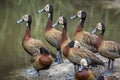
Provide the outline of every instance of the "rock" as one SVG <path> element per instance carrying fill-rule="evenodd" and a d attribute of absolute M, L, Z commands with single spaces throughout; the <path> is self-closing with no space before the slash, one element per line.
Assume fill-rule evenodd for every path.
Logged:
<path fill-rule="evenodd" d="M 31 67 L 25 67 L 24 69 L 20 69 L 16 71 L 11 72 L 9 77 L 7 77 L 7 80 L 66 80 L 66 79 L 70 73 L 72 73 L 74 71 L 73 64 L 67 60 L 64 60 L 64 62 L 60 64 L 49 67 L 51 68 L 47 70 L 41 70 L 40 72 L 40 76 L 38 76 L 37 72 L 36 74 L 33 68 Z"/>
<path fill-rule="evenodd" d="M 64 62 L 60 64 L 53 66 L 52 66 L 47 70 L 41 70 L 40 72 L 40 76 L 38 76 L 38 75 L 32 67 L 33 66 L 29 67 L 26 67 L 22 69 L 17 70 L 10 73 L 10 77 L 9 75 L 6 80 L 66 80 L 69 76 L 70 73 L 73 73 L 74 69 L 73 64 L 67 60 L 64 60 Z M 120 60 L 119 58 L 115 60 L 115 72 L 111 75 L 107 76 L 103 75 L 104 76 L 106 80 L 109 79 L 107 80 L 111 79 L 116 80 L 120 80 L 120 72 L 119 74 L 120 70 L 120 67 L 119 62 L 120 64 Z M 91 70 L 98 76 L 102 73 L 107 69 L 107 65 L 108 59 L 105 58 L 98 54 L 96 54 L 98 57 L 102 59 L 105 63 L 105 67 L 101 66 L 95 67 L 90 67 Z M 113 77 L 108 77 L 110 76 L 115 76 Z"/>

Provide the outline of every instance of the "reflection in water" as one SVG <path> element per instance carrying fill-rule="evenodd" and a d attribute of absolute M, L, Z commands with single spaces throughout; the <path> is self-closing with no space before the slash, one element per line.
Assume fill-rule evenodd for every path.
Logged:
<path fill-rule="evenodd" d="M 5 1 L 0 1 L 0 8 L 1 12 L 0 14 L 2 15 L 0 19 L 0 77 L 5 77 L 6 74 L 10 71 L 16 69 L 18 69 L 27 65 L 31 65 L 29 63 L 29 57 L 31 57 L 27 54 L 26 53 L 22 47 L 22 40 L 25 30 L 25 24 L 18 25 L 14 23 L 23 15 L 29 13 L 33 16 L 32 31 L 32 36 L 37 39 L 41 39 L 42 41 L 46 42 L 46 44 L 52 48 L 45 40 L 44 36 L 44 32 L 47 20 L 47 17 L 44 17 L 48 14 L 45 15 L 37 14 L 36 11 L 41 8 L 47 3 L 51 3 L 54 4 L 55 9 L 54 14 L 54 19 L 55 21 L 57 17 L 62 15 L 67 17 L 68 21 L 68 32 L 71 38 L 73 39 L 73 34 L 77 25 L 79 21 L 79 19 L 77 19 L 74 21 L 70 20 L 70 16 L 74 14 L 79 10 L 83 10 L 87 12 L 87 16 L 85 24 L 85 30 L 87 31 L 91 31 L 98 22 L 102 21 L 106 24 L 107 30 L 106 28 L 105 39 L 113 40 L 119 42 L 120 40 L 119 32 L 120 30 L 119 26 L 120 24 L 120 9 L 109 9 L 101 7 L 103 6 L 99 0 L 93 1 L 86 0 L 82 1 L 76 0 L 68 0 L 67 2 L 64 0 L 59 1 L 57 0 L 45 0 L 47 1 L 42 0 L 37 2 L 32 0 L 29 0 L 29 2 L 26 0 L 22 0 L 14 1 L 14 2 L 11 0 L 3 0 Z"/>

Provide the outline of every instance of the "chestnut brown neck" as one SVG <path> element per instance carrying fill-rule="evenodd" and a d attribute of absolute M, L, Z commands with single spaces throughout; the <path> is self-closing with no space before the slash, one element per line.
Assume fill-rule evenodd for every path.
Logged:
<path fill-rule="evenodd" d="M 80 22 L 76 29 L 75 33 L 74 34 L 75 36 L 77 32 L 79 32 L 83 31 L 85 19 L 80 19 Z"/>
<path fill-rule="evenodd" d="M 48 13 L 48 21 L 46 27 L 46 31 L 51 30 L 49 29 L 54 28 L 52 27 L 53 19 L 53 13 Z"/>
<path fill-rule="evenodd" d="M 24 39 L 28 39 L 31 38 L 31 23 L 27 23 L 26 27 L 26 31 L 25 34 Z"/>
<path fill-rule="evenodd" d="M 67 24 L 66 23 L 63 25 L 62 32 L 61 44 L 64 43 L 65 40 L 68 40 L 67 33 Z"/>
<path fill-rule="evenodd" d="M 66 46 L 63 50 L 62 52 L 65 57 L 67 57 L 68 56 L 68 52 L 70 48 L 69 46 Z"/>
<path fill-rule="evenodd" d="M 102 43 L 104 34 L 102 33 L 100 33 L 96 41 L 96 46 L 98 49 L 101 44 Z"/>

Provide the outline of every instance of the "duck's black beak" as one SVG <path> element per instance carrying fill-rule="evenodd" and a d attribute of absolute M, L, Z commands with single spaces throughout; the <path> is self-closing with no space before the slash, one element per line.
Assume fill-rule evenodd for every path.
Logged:
<path fill-rule="evenodd" d="M 37 11 L 39 13 L 45 12 L 45 9 L 44 8 Z"/>
<path fill-rule="evenodd" d="M 51 26 L 55 27 L 60 23 L 57 21 Z"/>
<path fill-rule="evenodd" d="M 75 16 L 70 17 L 70 19 L 73 19 L 77 18 L 77 15 L 73 15 Z"/>
<path fill-rule="evenodd" d="M 99 30 L 96 28 L 90 33 L 93 34 Z"/>
<path fill-rule="evenodd" d="M 21 18 L 22 19 L 19 19 L 16 23 L 18 24 L 23 22 L 25 21 Z"/>

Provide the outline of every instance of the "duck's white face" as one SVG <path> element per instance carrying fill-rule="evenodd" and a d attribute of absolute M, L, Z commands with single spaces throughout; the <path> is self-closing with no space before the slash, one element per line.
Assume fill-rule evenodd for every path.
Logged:
<path fill-rule="evenodd" d="M 102 24 L 100 23 L 99 22 L 96 26 L 96 28 L 100 31 L 102 31 Z"/>
<path fill-rule="evenodd" d="M 77 16 L 79 18 L 81 18 L 82 15 L 82 11 L 78 11 Z"/>
<path fill-rule="evenodd" d="M 28 14 L 27 14 L 22 17 L 22 18 L 24 22 L 28 22 L 29 16 L 28 18 Z"/>
<path fill-rule="evenodd" d="M 87 60 L 85 59 L 81 59 L 80 64 L 84 66 L 85 67 L 89 66 L 88 65 Z"/>
<path fill-rule="evenodd" d="M 80 43 L 79 42 L 75 40 L 74 43 L 75 41 L 74 46 L 75 48 L 79 48 L 80 47 Z"/>
<path fill-rule="evenodd" d="M 48 12 L 49 12 L 50 8 L 49 4 L 48 3 L 45 7 L 45 11 Z"/>
<path fill-rule="evenodd" d="M 58 20 L 59 25 L 60 24 L 64 24 L 63 17 L 59 17 Z"/>

